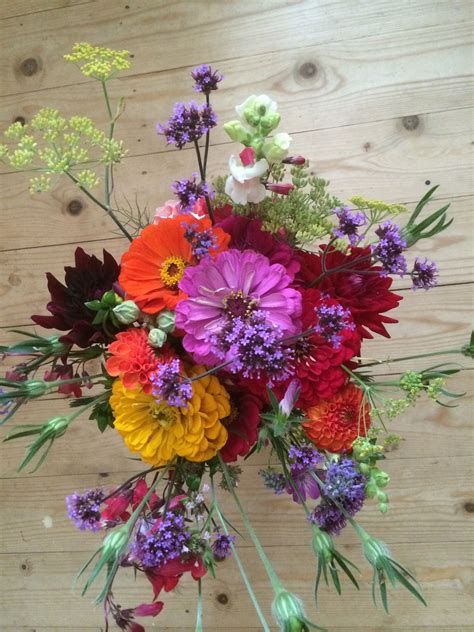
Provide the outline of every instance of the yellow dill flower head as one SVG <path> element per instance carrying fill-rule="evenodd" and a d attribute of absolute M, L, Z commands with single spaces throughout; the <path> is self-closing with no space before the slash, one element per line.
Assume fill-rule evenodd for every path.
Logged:
<path fill-rule="evenodd" d="M 194 462 L 200 462 L 210 459 L 226 444 L 228 433 L 221 420 L 230 415 L 230 396 L 215 376 L 207 376 L 192 383 L 192 395 L 187 408 L 169 406 L 165 403 L 158 403 L 152 394 L 146 394 L 139 388 L 132 390 L 125 388 L 120 378 L 114 381 L 110 403 L 115 418 L 114 426 L 123 438 L 126 445 L 133 452 L 137 452 L 145 462 L 158 466 L 171 462 L 177 455 Z M 188 376 L 192 377 L 205 371 L 205 367 L 195 366 L 188 372 Z"/>
<path fill-rule="evenodd" d="M 86 77 L 91 77 L 100 81 L 105 81 L 111 78 L 117 71 L 130 69 L 130 62 L 128 58 L 130 54 L 128 50 L 115 50 L 103 47 L 95 47 L 88 43 L 83 42 L 74 44 L 71 54 L 64 55 L 64 58 L 68 61 L 78 64 L 81 71 Z"/>

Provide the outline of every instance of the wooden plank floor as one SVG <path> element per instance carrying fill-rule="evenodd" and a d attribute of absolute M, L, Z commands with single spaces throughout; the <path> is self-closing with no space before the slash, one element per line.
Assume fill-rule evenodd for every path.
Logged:
<path fill-rule="evenodd" d="M 413 203 L 433 184 L 440 184 L 438 200 L 452 200 L 453 228 L 436 240 L 421 243 L 417 254 L 437 259 L 441 268 L 441 286 L 432 292 L 413 294 L 403 281 L 397 283 L 405 297 L 399 310 L 400 325 L 391 329 L 395 339 L 369 342 L 364 355 L 393 354 L 399 349 L 426 350 L 434 343 L 451 349 L 467 341 L 472 314 L 473 264 L 472 231 L 473 170 L 472 151 L 472 0 L 227 0 L 1 0 L 0 5 L 0 128 L 23 116 L 28 121 L 40 105 L 53 105 L 68 115 L 79 113 L 105 119 L 98 102 L 98 88 L 62 61 L 62 56 L 76 40 L 131 50 L 135 64 L 112 88 L 113 94 L 127 97 L 127 107 L 117 131 L 130 150 L 121 170 L 117 193 L 153 208 L 169 196 L 169 183 L 179 174 L 193 169 L 192 151 L 171 152 L 154 133 L 154 122 L 165 119 L 175 100 L 192 98 L 188 71 L 195 65 L 211 61 L 227 76 L 214 101 L 222 121 L 230 118 L 233 106 L 252 93 L 270 93 L 280 104 L 284 130 L 293 134 L 295 150 L 309 157 L 316 172 L 331 180 L 335 195 L 355 194 Z M 346 586 L 343 600 L 325 590 L 316 613 L 311 596 L 315 565 L 309 556 L 309 531 L 301 514 L 291 501 L 266 495 L 257 479 L 258 459 L 246 466 L 240 490 L 256 527 L 285 583 L 304 597 L 313 619 L 337 632 L 465 632 L 472 630 L 473 492 L 472 398 L 466 398 L 455 411 L 426 406 L 411 412 L 392 426 L 407 439 L 386 465 L 393 478 L 390 511 L 383 519 L 371 505 L 363 514 L 362 524 L 389 544 L 397 558 L 411 566 L 421 580 L 430 607 L 425 609 L 403 592 L 395 593 L 389 617 L 371 606 L 368 571 L 364 571 L 361 594 Z M 73 490 L 104 483 L 113 485 L 138 467 L 128 459 L 119 438 L 110 432 L 100 443 L 86 423 L 74 426 L 39 473 L 17 477 L 13 471 L 22 454 L 23 445 L 0 446 L 0 517 L 1 529 L 0 630 L 6 632 L 103 630 L 100 610 L 71 591 L 72 578 L 96 543 L 96 538 L 75 532 L 65 517 L 64 496 Z M 0 344 L 8 339 L 11 326 L 27 326 L 30 313 L 45 311 L 45 270 L 58 273 L 70 260 L 76 243 L 95 253 L 105 246 L 118 256 L 125 246 L 98 209 L 65 182 L 50 195 L 30 199 L 24 175 L 0 167 Z M 260 628 L 233 562 L 221 565 L 218 580 L 205 579 L 205 622 L 208 632 L 256 632 Z M 149 629 L 194 631 L 194 584 L 185 581 Z M 271 600 L 269 588 L 247 540 L 243 542 L 242 553 L 262 602 Z M 212 173 L 223 172 L 232 147 L 222 132 L 214 134 L 210 165 Z M 122 577 L 118 593 L 124 606 L 147 600 L 148 585 Z M 42 421 L 65 405 L 51 400 L 28 406 L 19 423 Z M 341 537 L 341 547 L 362 563 L 355 537 L 349 531 Z M 472 373 L 466 373 L 452 384 L 458 390 L 473 389 Z M 81 202 L 80 214 L 70 213 L 73 199 Z"/>

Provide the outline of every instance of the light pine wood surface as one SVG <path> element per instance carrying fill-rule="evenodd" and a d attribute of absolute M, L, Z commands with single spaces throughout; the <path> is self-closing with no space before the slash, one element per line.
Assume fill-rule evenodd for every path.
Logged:
<path fill-rule="evenodd" d="M 472 318 L 473 249 L 472 0 L 226 0 L 15 0 L 0 0 L 0 128 L 22 116 L 27 122 L 39 107 L 49 104 L 68 116 L 82 113 L 105 125 L 98 87 L 61 59 L 76 40 L 132 51 L 133 67 L 111 85 L 112 95 L 127 97 L 127 108 L 116 129 L 130 151 L 117 172 L 116 200 L 135 199 L 152 210 L 168 198 L 170 181 L 195 169 L 193 151 L 173 152 L 154 131 L 155 123 L 166 119 L 175 101 L 193 98 L 189 73 L 193 66 L 208 62 L 220 69 L 227 78 L 213 100 L 221 121 L 229 120 L 234 106 L 251 93 L 268 93 L 280 103 L 283 130 L 292 134 L 294 151 L 309 157 L 314 172 L 330 180 L 332 192 L 342 198 L 355 194 L 412 204 L 436 183 L 439 205 L 450 201 L 454 224 L 446 234 L 420 244 L 413 255 L 433 257 L 441 268 L 440 287 L 428 293 L 413 293 L 403 279 L 395 283 L 404 299 L 395 315 L 401 322 L 389 328 L 393 338 L 366 342 L 363 352 L 366 357 L 394 356 L 459 346 L 468 340 Z M 343 598 L 323 589 L 317 611 L 311 598 L 315 567 L 310 548 L 310 532 L 300 509 L 289 500 L 264 492 L 256 472 L 268 458 L 263 454 L 245 463 L 240 492 L 256 528 L 285 584 L 304 598 L 312 619 L 336 632 L 465 632 L 474 630 L 472 610 L 473 517 L 474 513 L 472 397 L 466 397 L 458 408 L 446 409 L 426 403 L 393 422 L 393 430 L 406 438 L 398 450 L 390 454 L 385 466 L 391 476 L 389 513 L 383 518 L 369 502 L 361 517 L 362 525 L 389 544 L 395 557 L 416 571 L 429 605 L 426 609 L 401 590 L 391 594 L 391 615 L 374 608 L 370 599 L 370 574 L 363 563 L 357 540 L 349 529 L 339 538 L 340 546 L 363 569 L 361 593 L 344 583 Z M 4 632 L 79 632 L 104 630 L 101 611 L 71 589 L 74 574 L 99 542 L 96 536 L 75 531 L 65 516 L 64 495 L 98 484 L 115 485 L 138 469 L 112 430 L 99 438 L 91 421 L 77 423 L 55 447 L 43 468 L 33 475 L 15 475 L 25 443 L 0 444 L 0 630 Z M 58 273 L 71 262 L 76 244 L 97 255 L 104 246 L 118 257 L 126 246 L 101 211 L 71 185 L 62 181 L 52 194 L 30 198 L 25 175 L 0 166 L 0 345 L 15 339 L 10 327 L 31 328 L 29 315 L 44 312 L 47 299 L 44 271 Z M 258 632 L 259 624 L 233 561 L 219 565 L 218 579 L 204 579 L 204 622 L 208 632 Z M 167 594 L 165 610 L 146 629 L 193 632 L 195 619 L 195 583 L 184 579 L 175 594 Z M 262 568 L 248 540 L 240 542 L 241 554 L 262 604 L 271 602 L 271 592 Z M 116 590 L 124 607 L 148 600 L 149 584 L 123 572 Z M 39 423 L 68 405 L 54 397 L 25 407 L 18 424 Z M 220 129 L 212 137 L 210 175 L 225 172 L 227 159 L 234 148 Z M 473 372 L 467 372 L 451 381 L 455 391 L 473 391 Z M 385 366 L 387 374 L 408 368 L 408 364 Z M 229 519 L 240 525 L 235 509 L 227 502 Z M 81 202 L 79 214 L 70 213 L 72 200 Z"/>

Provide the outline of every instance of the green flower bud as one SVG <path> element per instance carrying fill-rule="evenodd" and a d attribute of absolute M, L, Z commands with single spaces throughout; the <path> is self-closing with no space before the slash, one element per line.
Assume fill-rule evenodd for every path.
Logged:
<path fill-rule="evenodd" d="M 101 302 L 105 305 L 109 307 L 114 307 L 122 303 L 123 299 L 117 294 L 112 290 L 108 290 L 110 291 L 105 292 L 101 300 Z"/>
<path fill-rule="evenodd" d="M 260 119 L 260 127 L 263 133 L 267 135 L 272 131 L 279 125 L 281 118 L 280 114 L 277 112 L 270 114 L 268 114 Z"/>
<path fill-rule="evenodd" d="M 387 473 L 382 470 L 379 470 L 374 473 L 373 477 L 376 484 L 379 488 L 383 488 L 383 487 L 387 486 L 390 481 L 390 477 Z"/>
<path fill-rule="evenodd" d="M 172 333 L 175 328 L 175 312 L 170 310 L 164 310 L 160 312 L 157 318 L 157 327 L 167 333 Z"/>
<path fill-rule="evenodd" d="M 251 135 L 248 130 L 244 127 L 240 121 L 236 120 L 233 120 L 229 122 L 224 124 L 223 127 L 225 131 L 228 135 L 232 141 L 237 142 L 244 144 L 248 144 L 251 140 Z"/>
<path fill-rule="evenodd" d="M 52 384 L 41 380 L 30 380 L 23 383 L 22 386 L 26 391 L 26 396 L 32 398 L 40 397 L 44 395 L 50 388 Z"/>
<path fill-rule="evenodd" d="M 128 528 L 125 526 L 108 534 L 103 541 L 102 552 L 103 557 L 118 557 L 123 550 L 127 545 L 129 538 Z"/>
<path fill-rule="evenodd" d="M 288 134 L 283 132 L 277 134 L 270 140 L 265 143 L 263 147 L 263 153 L 268 162 L 280 162 L 288 155 L 288 151 L 292 140 Z"/>
<path fill-rule="evenodd" d="M 283 632 L 308 632 L 309 629 L 305 622 L 306 620 L 301 600 L 294 594 L 282 589 L 276 596 L 272 605 L 272 613 Z"/>
<path fill-rule="evenodd" d="M 121 303 L 113 308 L 113 312 L 120 323 L 126 325 L 131 324 L 136 321 L 140 314 L 140 310 L 136 304 L 131 300 L 126 300 Z"/>
<path fill-rule="evenodd" d="M 70 346 L 63 343 L 59 341 L 59 336 L 53 336 L 48 338 L 49 344 L 49 352 L 55 356 L 59 356 L 63 354 Z"/>
<path fill-rule="evenodd" d="M 331 538 L 328 533 L 320 530 L 321 529 L 313 528 L 313 534 L 314 532 L 312 543 L 313 549 L 315 553 L 318 558 L 321 556 L 328 564 L 333 558 L 333 543 Z"/>
<path fill-rule="evenodd" d="M 390 553 L 386 545 L 381 541 L 371 537 L 367 537 L 367 538 L 363 540 L 363 548 L 364 554 L 367 560 L 373 567 L 378 568 L 382 568 L 382 561 L 385 557 L 389 557 Z"/>
<path fill-rule="evenodd" d="M 70 418 L 62 416 L 58 416 L 53 418 L 46 423 L 43 429 L 43 432 L 49 432 L 57 437 L 62 436 L 67 429 L 70 422 Z"/>
<path fill-rule="evenodd" d="M 153 328 L 149 333 L 148 337 L 148 341 L 151 346 L 155 348 L 161 348 L 165 342 L 167 338 L 167 334 L 161 329 Z"/>

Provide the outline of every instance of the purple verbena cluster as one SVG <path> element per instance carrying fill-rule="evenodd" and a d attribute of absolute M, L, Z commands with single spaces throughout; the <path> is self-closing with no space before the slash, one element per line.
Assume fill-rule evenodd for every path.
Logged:
<path fill-rule="evenodd" d="M 151 375 L 150 380 L 153 385 L 152 394 L 158 402 L 165 401 L 169 406 L 180 407 L 186 407 L 188 402 L 192 396 L 192 388 L 191 384 L 187 379 L 181 375 L 180 361 L 176 357 L 169 362 L 159 365 L 156 371 Z"/>
<path fill-rule="evenodd" d="M 202 65 L 192 70 L 191 75 L 195 82 L 194 90 L 197 92 L 209 95 L 211 91 L 218 89 L 218 83 L 223 80 L 224 76 L 220 73 L 212 70 L 211 66 L 207 65 Z"/>
<path fill-rule="evenodd" d="M 427 290 L 437 285 L 438 279 L 438 269 L 435 263 L 426 259 L 423 262 L 418 256 L 415 260 L 414 266 L 410 276 L 411 276 L 413 284 L 413 290 L 419 289 L 423 289 Z"/>
<path fill-rule="evenodd" d="M 188 104 L 180 102 L 176 103 L 173 110 L 173 114 L 168 121 L 166 126 L 158 123 L 156 127 L 158 133 L 166 136 L 167 144 L 174 144 L 178 149 L 182 149 L 186 143 L 197 141 L 213 127 L 217 125 L 217 118 L 211 106 L 206 104 L 199 105 L 193 101 Z"/>
<path fill-rule="evenodd" d="M 67 509 L 69 518 L 74 522 L 76 527 L 82 530 L 98 531 L 101 527 L 101 516 L 100 507 L 105 497 L 103 490 L 98 488 L 88 490 L 82 494 L 75 492 L 66 498 Z"/>
<path fill-rule="evenodd" d="M 248 378 L 259 378 L 263 372 L 268 378 L 269 386 L 275 381 L 282 381 L 291 375 L 288 368 L 292 357 L 292 350 L 282 344 L 282 335 L 279 327 L 266 322 L 265 312 L 255 310 L 248 318 L 236 317 L 230 319 L 220 333 L 215 338 L 216 348 L 221 352 L 222 356 L 232 359 L 229 369 L 233 372 L 239 373 Z"/>
<path fill-rule="evenodd" d="M 286 491 L 293 496 L 293 500 L 299 503 L 305 500 L 307 496 L 315 500 L 320 496 L 319 486 L 312 475 L 316 468 L 317 464 L 322 463 L 324 456 L 311 446 L 306 445 L 301 447 L 291 446 L 288 452 L 288 456 L 291 461 L 290 470 L 291 479 L 286 486 Z"/>
<path fill-rule="evenodd" d="M 378 227 L 375 233 L 379 238 L 378 242 L 372 245 L 372 252 L 375 257 L 379 259 L 382 264 L 384 273 L 398 274 L 402 276 L 407 272 L 407 264 L 405 258 L 402 253 L 407 246 L 407 241 L 401 237 L 401 229 L 390 221 L 387 221 Z"/>
<path fill-rule="evenodd" d="M 184 516 L 170 511 L 159 524 L 157 528 L 153 528 L 145 533 L 138 531 L 130 547 L 133 558 L 142 565 L 144 569 L 156 568 L 161 566 L 166 563 L 179 557 L 184 553 L 188 551 L 188 545 L 191 535 L 186 528 Z"/>
<path fill-rule="evenodd" d="M 183 227 L 185 228 L 184 236 L 187 241 L 191 244 L 193 256 L 198 260 L 208 256 L 211 249 L 217 249 L 218 247 L 216 243 L 217 239 L 210 229 L 202 231 L 197 230 L 198 226 L 196 223 L 192 224 L 183 223 Z"/>
<path fill-rule="evenodd" d="M 334 505 L 329 504 L 323 501 L 312 512 L 309 517 L 309 521 L 319 526 L 324 531 L 325 531 L 331 535 L 339 535 L 342 530 L 346 525 L 346 518 L 338 508 Z"/>
<path fill-rule="evenodd" d="M 271 468 L 267 468 L 259 471 L 259 475 L 261 476 L 264 486 L 268 489 L 273 491 L 277 495 L 283 494 L 286 490 L 286 480 L 283 474 L 278 472 Z"/>
<path fill-rule="evenodd" d="M 211 194 L 209 187 L 205 182 L 196 182 L 197 174 L 193 174 L 193 178 L 176 181 L 171 186 L 172 190 L 180 202 L 181 210 L 184 212 L 190 212 L 201 197 L 202 198 Z"/>
<path fill-rule="evenodd" d="M 335 348 L 339 348 L 341 339 L 340 333 L 345 329 L 353 330 L 355 327 L 349 310 L 344 308 L 339 304 L 328 304 L 324 302 L 314 309 L 317 317 L 317 323 L 314 330 L 319 334 Z"/>
<path fill-rule="evenodd" d="M 333 236 L 341 238 L 347 237 L 352 246 L 356 246 L 362 238 L 362 236 L 358 234 L 358 228 L 366 224 L 368 220 L 362 212 L 354 212 L 347 207 L 333 209 L 339 221 L 339 226 L 333 229 Z"/>
<path fill-rule="evenodd" d="M 222 560 L 232 555 L 232 546 L 236 540 L 235 536 L 223 534 L 218 533 L 216 536 L 211 548 L 212 548 L 214 554 L 217 559 Z"/>

